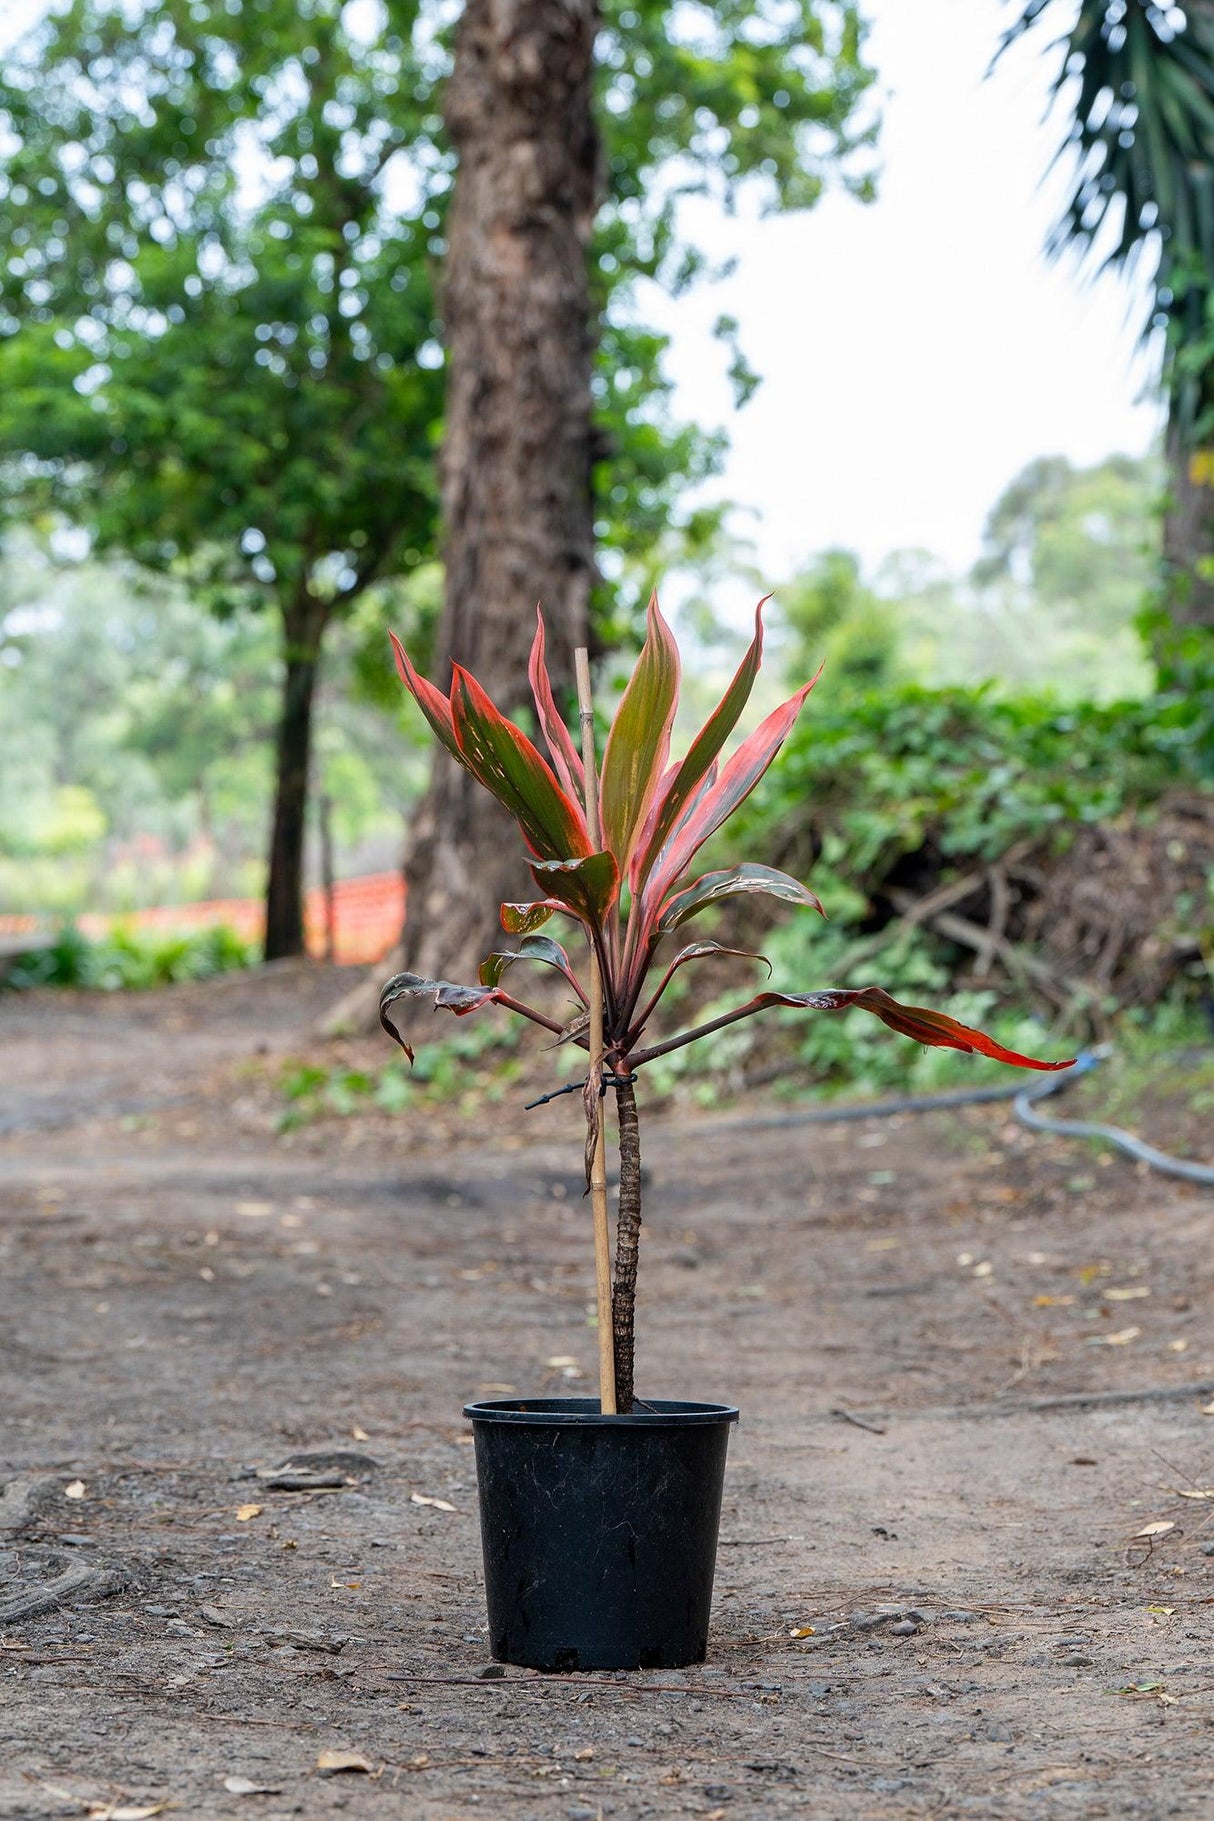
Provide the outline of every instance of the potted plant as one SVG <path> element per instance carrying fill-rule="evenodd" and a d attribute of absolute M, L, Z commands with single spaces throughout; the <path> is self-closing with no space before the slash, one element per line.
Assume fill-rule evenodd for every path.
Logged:
<path fill-rule="evenodd" d="M 663 945 L 706 907 L 745 893 L 823 911 L 806 885 L 767 866 L 744 863 L 690 877 L 696 852 L 722 827 L 770 766 L 816 680 L 806 683 L 725 758 L 721 756 L 751 693 L 762 655 L 762 601 L 753 638 L 721 701 L 678 764 L 668 758 L 681 678 L 677 646 L 654 598 L 649 607 L 646 641 L 616 709 L 600 765 L 596 757 L 586 653 L 577 653 L 581 752 L 558 711 L 545 661 L 543 619 L 539 615 L 529 668 L 537 720 L 549 757 L 497 709 L 473 677 L 455 664 L 449 698 L 418 674 L 393 636 L 398 673 L 443 746 L 513 815 L 540 895 L 532 902 L 501 905 L 500 924 L 518 945 L 488 955 L 473 986 L 397 973 L 382 989 L 380 1022 L 413 1060 L 400 1017 L 418 1000 L 463 1016 L 496 1003 L 588 1053 L 582 1096 L 595 1246 L 600 1372 L 599 1399 L 512 1398 L 472 1404 L 492 1653 L 500 1660 L 546 1668 L 674 1667 L 704 1658 L 728 1431 L 738 1412 L 730 1406 L 637 1398 L 634 1388 L 634 1311 L 641 1214 L 641 1169 L 635 1081 L 645 1064 L 747 1017 L 777 1006 L 829 1012 L 859 1007 L 917 1042 L 977 1053 L 1014 1066 L 1053 1070 L 1070 1066 L 1022 1056 L 942 1013 L 898 1003 L 880 987 L 761 993 L 707 1023 L 654 1039 L 648 1029 L 677 970 L 705 956 L 744 952 L 693 941 L 665 958 Z M 562 976 L 574 999 L 568 1021 L 519 999 L 501 983 L 518 962 L 537 962 Z M 608 1230 L 602 1100 L 615 1094 L 619 1169 L 614 1260 Z M 585 943 L 585 966 L 542 929 L 557 917 L 570 921 Z"/>

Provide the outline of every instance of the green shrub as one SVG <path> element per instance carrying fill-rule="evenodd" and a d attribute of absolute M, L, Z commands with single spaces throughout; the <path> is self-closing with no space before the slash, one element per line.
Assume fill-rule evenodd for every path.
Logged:
<path fill-rule="evenodd" d="M 116 926 L 106 937 L 95 939 L 85 936 L 75 924 L 65 922 L 50 945 L 18 960 L 8 972 L 3 984 L 18 990 L 43 986 L 102 991 L 139 990 L 189 980 L 199 980 L 254 965 L 260 956 L 256 945 L 245 942 L 233 929 L 221 925 L 193 932 L 140 932 L 129 926 Z"/>

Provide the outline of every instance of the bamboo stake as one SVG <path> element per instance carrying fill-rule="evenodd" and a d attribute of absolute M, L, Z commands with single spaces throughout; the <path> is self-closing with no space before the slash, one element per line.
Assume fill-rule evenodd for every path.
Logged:
<path fill-rule="evenodd" d="M 594 1238 L 600 1397 L 600 1412 L 616 1415 L 612 1273 L 607 1195 L 604 1117 L 605 1108 L 600 1101 L 600 1114 L 591 1172 L 591 1197 Z M 587 820 L 594 840 L 598 841 L 597 768 L 588 651 L 579 647 L 574 654 L 585 783 Z M 590 958 L 589 1059 L 591 1075 L 596 1077 L 603 1060 L 603 992 L 598 960 L 592 945 Z"/>

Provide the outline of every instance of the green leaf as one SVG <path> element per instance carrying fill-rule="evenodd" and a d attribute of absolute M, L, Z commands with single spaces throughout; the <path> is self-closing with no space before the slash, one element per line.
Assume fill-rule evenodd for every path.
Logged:
<path fill-rule="evenodd" d="M 573 970 L 567 954 L 561 945 L 549 938 L 541 936 L 529 936 L 520 945 L 517 951 L 493 951 L 480 964 L 478 972 L 481 985 L 497 988 L 505 971 L 517 961 L 534 961 L 554 968 L 566 978 L 584 1004 L 588 998 Z"/>
<path fill-rule="evenodd" d="M 644 822 L 667 763 L 671 730 L 678 701 L 680 668 L 677 647 L 669 627 L 662 616 L 655 593 L 649 602 L 647 638 L 620 702 L 607 740 L 602 769 L 600 812 L 605 846 L 615 855 L 621 874 L 627 867 L 635 839 Z"/>
<path fill-rule="evenodd" d="M 630 888 L 636 896 L 678 818 L 703 783 L 748 702 L 761 663 L 763 643 L 762 612 L 767 596 L 757 604 L 754 636 L 724 696 L 701 729 L 666 786 L 659 792 L 636 850 L 629 873 Z"/>
<path fill-rule="evenodd" d="M 559 787 L 551 770 L 527 736 L 498 710 L 476 680 L 459 665 L 454 665 L 451 700 L 455 735 L 462 759 L 474 776 L 511 812 L 532 852 L 549 861 L 589 856 L 593 851 L 582 810 Z"/>
<path fill-rule="evenodd" d="M 663 934 L 673 930 L 711 903 L 740 895 L 754 893 L 813 908 L 826 915 L 816 895 L 800 882 L 785 873 L 762 865 L 746 863 L 729 869 L 706 874 L 667 900 L 659 913 L 657 932 Z"/>
<path fill-rule="evenodd" d="M 500 906 L 500 921 L 504 932 L 514 935 L 527 935 L 543 926 L 555 912 L 564 908 L 558 901 L 550 899 L 528 903 L 505 903 Z"/>
<path fill-rule="evenodd" d="M 588 925 L 600 929 L 618 894 L 619 874 L 614 855 L 605 850 L 581 860 L 537 862 L 531 863 L 531 871 L 538 885 L 571 910 Z"/>

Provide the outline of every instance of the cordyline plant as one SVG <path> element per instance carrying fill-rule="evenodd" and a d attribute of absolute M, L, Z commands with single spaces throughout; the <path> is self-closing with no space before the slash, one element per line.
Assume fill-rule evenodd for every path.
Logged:
<path fill-rule="evenodd" d="M 791 993 L 766 991 L 702 1025 L 648 1042 L 645 1034 L 677 970 L 708 955 L 750 955 L 707 940 L 659 957 L 665 942 L 706 907 L 743 894 L 761 894 L 826 913 L 806 885 L 768 866 L 746 863 L 689 877 L 694 857 L 758 784 L 792 728 L 817 676 L 771 713 L 725 760 L 721 756 L 747 702 L 760 666 L 763 633 L 760 601 L 753 639 L 722 699 L 679 762 L 668 759 L 681 679 L 677 646 L 654 597 L 649 606 L 646 641 L 617 708 L 597 774 L 591 736 L 581 756 L 556 704 L 546 664 L 543 618 L 539 617 L 530 660 L 530 681 L 547 760 L 523 731 L 501 714 L 471 674 L 455 664 L 449 698 L 419 674 L 393 635 L 398 672 L 443 746 L 514 816 L 540 896 L 532 902 L 501 905 L 500 924 L 519 944 L 487 955 L 474 987 L 402 973 L 387 981 L 380 998 L 380 1022 L 412 1060 L 414 1050 L 394 1022 L 409 1001 L 426 1000 L 461 1017 L 496 1003 L 592 1053 L 583 1095 L 588 1125 L 587 1175 L 600 1140 L 600 1101 L 609 1086 L 616 1094 L 618 1120 L 619 1180 L 614 1275 L 609 1291 L 617 1409 L 626 1414 L 633 1406 L 634 1307 L 641 1211 L 641 1172 L 635 1077 L 644 1064 L 773 1006 L 832 1012 L 860 1008 L 919 1043 L 985 1055 L 1007 1065 L 1049 1070 L 1070 1066 L 1020 1055 L 942 1012 L 900 1004 L 879 986 Z M 576 999 L 577 1014 L 566 1024 L 513 996 L 500 982 L 518 961 L 541 963 L 562 975 Z M 579 926 L 589 946 L 586 984 L 560 942 L 536 932 L 556 916 Z M 601 993 L 601 1050 L 591 1023 Z"/>

